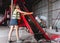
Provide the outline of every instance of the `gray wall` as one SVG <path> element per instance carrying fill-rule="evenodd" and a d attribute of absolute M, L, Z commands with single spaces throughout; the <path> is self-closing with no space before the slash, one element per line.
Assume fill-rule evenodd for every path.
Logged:
<path fill-rule="evenodd" d="M 47 17 L 48 18 L 47 23 L 46 23 L 48 27 L 51 25 L 55 24 L 56 19 L 57 17 L 60 13 L 60 0 L 49 0 L 51 1 L 47 0 L 43 0 L 41 1 L 33 6 L 32 5 L 33 12 L 34 10 L 34 15 L 42 15 Z M 60 16 L 59 15 L 59 17 L 60 17 Z"/>

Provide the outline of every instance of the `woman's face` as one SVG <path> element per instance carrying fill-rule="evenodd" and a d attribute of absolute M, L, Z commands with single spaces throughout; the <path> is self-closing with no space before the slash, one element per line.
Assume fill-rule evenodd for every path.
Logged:
<path fill-rule="evenodd" d="M 15 5 L 11 6 L 13 5 L 9 5 L 10 8 L 13 8 L 11 7 L 15 8 Z"/>
<path fill-rule="evenodd" d="M 16 5 L 16 9 L 20 8 L 18 7 L 20 6 Z"/>

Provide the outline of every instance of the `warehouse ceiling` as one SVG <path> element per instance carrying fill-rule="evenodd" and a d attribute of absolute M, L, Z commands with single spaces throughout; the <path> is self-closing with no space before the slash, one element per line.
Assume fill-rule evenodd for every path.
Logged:
<path fill-rule="evenodd" d="M 43 0 L 25 0 L 26 4 L 30 11 L 33 10 L 30 8 L 41 1 Z"/>
<path fill-rule="evenodd" d="M 27 5 L 32 6 L 33 4 L 38 2 L 42 0 L 25 0 L 26 4 Z M 11 2 L 11 0 L 2 0 L 2 6 L 7 7 Z M 7 2 L 8 2 L 8 3 L 7 4 Z"/>
<path fill-rule="evenodd" d="M 35 2 L 37 0 L 26 0 L 26 2 L 31 3 L 31 4 Z"/>
<path fill-rule="evenodd" d="M 31 4 L 37 3 L 43 0 L 25 0 L 28 4 L 33 5 Z"/>
<path fill-rule="evenodd" d="M 11 2 L 11 0 L 0 0 L 0 2 L 2 2 L 0 3 L 2 5 L 0 6 L 0 12 L 4 11 L 10 5 Z M 34 3 L 37 3 L 42 0 L 25 0 L 26 3 L 26 5 L 29 10 L 31 10 L 31 8 Z M 20 3 L 20 1 L 19 2 Z M 2 3 L 2 4 L 1 3 Z"/>

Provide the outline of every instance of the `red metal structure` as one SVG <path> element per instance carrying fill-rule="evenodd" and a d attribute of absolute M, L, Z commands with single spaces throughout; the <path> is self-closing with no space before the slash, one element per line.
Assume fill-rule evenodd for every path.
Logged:
<path fill-rule="evenodd" d="M 40 32 L 41 30 L 41 32 L 46 39 L 49 40 L 50 40 L 50 39 L 44 31 L 40 26 L 32 15 L 28 16 L 30 17 L 35 25 L 36 25 L 39 30 Z M 26 26 L 31 33 L 33 33 L 31 28 L 26 19 L 23 15 L 22 18 Z M 23 2 L 23 6 L 24 10 L 29 12 L 27 8 L 25 6 Z M 22 0 L 21 1 L 22 3 Z"/>
<path fill-rule="evenodd" d="M 37 22 L 33 16 L 31 15 L 27 17 L 31 17 L 30 18 L 32 21 L 36 26 L 40 32 L 41 34 L 42 32 L 42 37 L 43 35 L 46 39 L 47 40 L 53 40 L 60 37 L 60 35 L 52 35 L 50 38 L 41 27 Z M 23 2 L 23 6 L 24 10 L 29 12 L 27 8 L 25 6 Z M 24 16 L 21 18 L 25 18 L 22 20 L 27 23 L 29 23 L 25 21 L 27 21 L 25 17 Z M 29 25 L 28 29 L 30 27 Z M 30 29 L 29 31 L 31 31 Z M 21 2 L 22 2 L 22 1 L 21 0 Z M 28 25 L 27 24 L 27 26 L 28 26 Z M 34 33 L 34 32 L 33 31 L 33 33 Z"/>

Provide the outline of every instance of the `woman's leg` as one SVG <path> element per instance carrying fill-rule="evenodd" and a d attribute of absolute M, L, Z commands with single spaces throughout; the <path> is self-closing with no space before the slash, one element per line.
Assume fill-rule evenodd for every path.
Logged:
<path fill-rule="evenodd" d="M 15 26 L 16 32 L 17 43 L 22 43 L 22 40 L 19 40 L 19 29 L 18 25 Z"/>
<path fill-rule="evenodd" d="M 18 41 L 19 39 L 19 29 L 18 24 L 17 26 L 16 24 L 14 29 L 16 29 L 16 37 Z"/>
<path fill-rule="evenodd" d="M 14 29 L 14 26 L 10 26 L 10 32 L 9 30 L 8 40 L 10 41 L 11 40 L 11 36 Z"/>

